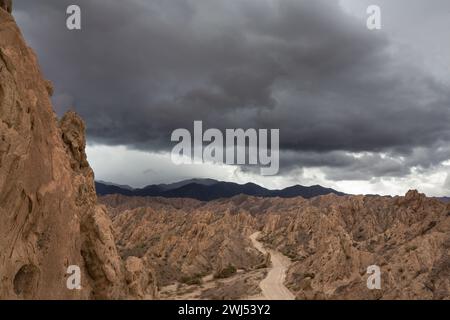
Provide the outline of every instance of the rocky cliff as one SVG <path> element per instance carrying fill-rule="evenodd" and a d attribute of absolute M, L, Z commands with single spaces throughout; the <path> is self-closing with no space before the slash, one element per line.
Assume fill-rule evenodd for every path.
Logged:
<path fill-rule="evenodd" d="M 0 246 L 0 299 L 115 299 L 128 297 L 127 276 L 136 271 L 137 262 L 129 264 L 132 270 L 127 270 L 116 250 L 111 223 L 104 207 L 97 205 L 92 171 L 86 159 L 83 121 L 74 112 L 68 112 L 59 123 L 52 109 L 50 98 L 53 90 L 51 83 L 43 78 L 35 54 L 26 44 L 12 16 L 6 10 L 0 9 Z M 70 290 L 66 287 L 67 269 L 71 265 L 80 266 L 82 289 Z"/>

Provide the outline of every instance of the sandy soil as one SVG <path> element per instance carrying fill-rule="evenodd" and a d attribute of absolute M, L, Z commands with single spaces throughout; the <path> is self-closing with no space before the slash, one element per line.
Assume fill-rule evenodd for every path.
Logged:
<path fill-rule="evenodd" d="M 227 279 L 214 279 L 212 275 L 205 276 L 202 280 L 202 285 L 188 285 L 177 283 L 163 287 L 160 292 L 160 299 L 177 300 L 230 300 L 247 299 L 248 296 L 254 296 L 258 295 L 260 291 L 259 284 L 265 277 L 267 273 L 266 269 L 259 269 L 246 272 L 242 270 L 238 270 L 237 274 Z"/>
<path fill-rule="evenodd" d="M 215 280 L 212 275 L 205 276 L 202 280 L 202 284 L 189 286 L 179 283 L 166 286 L 160 289 L 160 299 L 191 300 L 205 299 L 234 300 L 239 299 L 262 300 L 294 300 L 295 297 L 284 284 L 288 267 L 291 263 L 290 259 L 285 256 L 278 251 L 264 248 L 263 244 L 257 240 L 260 232 L 256 232 L 250 236 L 253 246 L 264 255 L 270 253 L 271 263 L 271 267 L 246 272 L 239 270 L 237 274 L 227 279 Z"/>
<path fill-rule="evenodd" d="M 266 278 L 261 281 L 260 286 L 262 292 L 261 296 L 252 297 L 256 299 L 279 300 L 294 300 L 295 297 L 284 284 L 287 270 L 291 262 L 288 258 L 277 251 L 264 248 L 262 244 L 257 239 L 260 233 L 259 231 L 249 236 L 255 248 L 259 250 L 261 253 L 265 254 L 269 253 L 271 257 L 272 268 L 270 268 Z"/>

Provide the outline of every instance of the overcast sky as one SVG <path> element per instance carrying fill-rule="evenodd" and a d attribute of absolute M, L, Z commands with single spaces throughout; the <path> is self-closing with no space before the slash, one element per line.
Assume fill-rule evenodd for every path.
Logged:
<path fill-rule="evenodd" d="M 82 115 L 87 124 L 89 160 L 98 179 L 137 186 L 196 177 L 205 177 L 238 182 L 255 182 L 271 188 L 279 188 L 298 183 L 306 185 L 319 184 L 352 193 L 404 194 L 408 189 L 416 188 L 430 195 L 450 195 L 450 89 L 450 38 L 450 2 L 446 0 L 340 0 L 149 0 L 114 1 L 110 0 L 14 0 L 15 16 L 29 43 L 37 51 L 45 76 L 55 84 L 54 106 L 60 116 L 70 107 Z M 170 161 L 170 133 L 177 128 L 192 128 L 194 120 L 203 120 L 204 128 L 280 128 L 280 174 L 275 177 L 262 177 L 255 168 L 211 165 L 174 166 Z M 70 31 L 65 27 L 66 7 L 76 3 L 82 8 L 82 31 Z M 382 11 L 382 30 L 372 32 L 366 28 L 366 9 L 369 4 L 378 4 Z"/>

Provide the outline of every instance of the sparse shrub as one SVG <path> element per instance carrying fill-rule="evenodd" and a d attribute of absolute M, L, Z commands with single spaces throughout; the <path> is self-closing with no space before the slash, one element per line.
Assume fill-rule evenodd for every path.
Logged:
<path fill-rule="evenodd" d="M 121 255 L 123 259 L 125 259 L 131 256 L 136 256 L 134 257 L 142 258 L 145 254 L 147 252 L 148 248 L 145 243 L 142 243 L 135 247 L 130 249 L 124 249 Z"/>
<path fill-rule="evenodd" d="M 227 278 L 235 274 L 236 274 L 237 270 L 236 267 L 231 264 L 219 271 L 214 275 L 214 278 L 219 279 Z"/>
<path fill-rule="evenodd" d="M 181 282 L 188 285 L 201 285 L 202 283 L 202 276 L 199 274 L 195 274 L 197 275 L 189 276 L 184 276 L 180 279 L 180 283 Z"/>

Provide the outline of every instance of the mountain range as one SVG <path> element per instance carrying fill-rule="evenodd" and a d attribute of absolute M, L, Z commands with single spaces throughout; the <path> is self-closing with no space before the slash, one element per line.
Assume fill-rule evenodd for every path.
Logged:
<path fill-rule="evenodd" d="M 345 194 L 330 188 L 326 188 L 319 185 L 311 186 L 306 186 L 296 185 L 280 190 L 270 190 L 253 183 L 240 184 L 209 179 L 190 179 L 171 184 L 161 184 L 149 185 L 143 188 L 137 188 L 100 181 L 96 181 L 95 185 L 97 194 L 101 196 L 112 194 L 119 194 L 127 196 L 146 196 L 172 198 L 191 198 L 203 201 L 210 201 L 222 198 L 229 198 L 241 194 L 260 197 L 270 197 L 291 198 L 300 196 L 307 199 L 322 195 L 332 194 L 341 195 Z"/>

